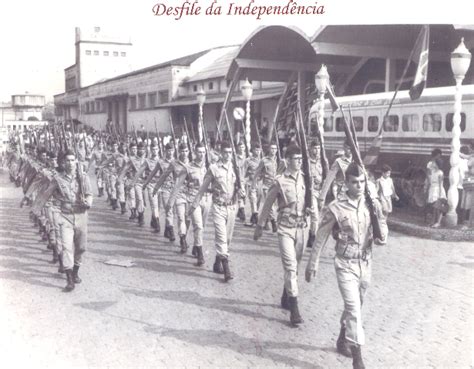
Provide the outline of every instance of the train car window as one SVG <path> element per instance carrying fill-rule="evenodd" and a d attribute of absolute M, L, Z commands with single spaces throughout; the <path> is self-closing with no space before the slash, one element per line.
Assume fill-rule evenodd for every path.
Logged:
<path fill-rule="evenodd" d="M 330 118 L 324 118 L 324 130 L 325 132 L 329 132 L 333 131 L 333 125 L 334 125 L 333 121 L 333 117 L 328 117 Z"/>
<path fill-rule="evenodd" d="M 441 114 L 437 113 L 429 113 L 423 115 L 423 130 L 427 132 L 439 132 L 441 129 L 442 119 Z"/>
<path fill-rule="evenodd" d="M 419 122 L 419 118 L 417 114 L 408 114 L 402 116 L 402 130 L 405 132 L 411 132 L 418 131 Z"/>
<path fill-rule="evenodd" d="M 378 116 L 369 116 L 368 119 L 368 131 L 371 132 L 377 132 L 379 128 L 379 121 Z"/>
<path fill-rule="evenodd" d="M 355 130 L 359 132 L 363 130 L 363 117 L 359 116 L 355 116 L 353 117 L 353 121 L 355 128 Z"/>
<path fill-rule="evenodd" d="M 337 117 L 336 120 L 336 131 L 339 132 L 344 132 L 344 123 L 342 117 Z"/>
<path fill-rule="evenodd" d="M 311 133 L 316 132 L 317 132 L 317 119 L 315 115 L 311 118 L 310 123 L 310 131 Z"/>
<path fill-rule="evenodd" d="M 394 132 L 398 131 L 399 125 L 399 117 L 396 115 L 389 115 L 388 117 L 384 119 L 383 126 L 383 130 L 386 132 Z"/>
<path fill-rule="evenodd" d="M 453 128 L 453 118 L 454 114 L 452 113 L 448 113 L 446 116 L 446 131 L 451 132 Z M 464 132 L 466 127 L 466 117 L 465 113 L 461 113 L 461 120 L 460 127 L 462 132 Z"/>

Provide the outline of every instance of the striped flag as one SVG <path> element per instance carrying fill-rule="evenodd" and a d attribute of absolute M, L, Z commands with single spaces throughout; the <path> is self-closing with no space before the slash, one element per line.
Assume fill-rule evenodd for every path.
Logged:
<path fill-rule="evenodd" d="M 363 164 L 367 167 L 376 165 L 382 144 L 383 139 L 381 131 L 374 139 L 372 143 L 363 160 Z"/>
<path fill-rule="evenodd" d="M 429 45 L 429 25 L 424 25 L 421 30 L 416 41 L 414 48 L 413 54 L 412 61 L 418 65 L 414 80 L 413 85 L 410 89 L 409 94 L 411 99 L 414 100 L 418 99 L 421 95 L 426 84 L 427 79 L 428 67 Z"/>

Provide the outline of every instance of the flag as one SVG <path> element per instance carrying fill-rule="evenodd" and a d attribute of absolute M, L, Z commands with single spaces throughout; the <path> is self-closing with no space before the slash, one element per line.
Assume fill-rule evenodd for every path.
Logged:
<path fill-rule="evenodd" d="M 375 137 L 363 160 L 363 164 L 368 167 L 371 166 L 375 166 L 377 163 L 378 158 L 382 144 L 383 138 L 382 140 L 382 135 L 381 133 Z"/>
<path fill-rule="evenodd" d="M 426 84 L 427 79 L 428 67 L 429 45 L 429 25 L 424 25 L 421 30 L 416 41 L 412 54 L 412 61 L 417 64 L 417 68 L 415 76 L 412 87 L 410 89 L 409 94 L 411 99 L 414 100 L 418 99 L 421 95 L 424 88 Z"/>
<path fill-rule="evenodd" d="M 340 107 L 336 100 L 336 99 L 333 87 L 332 87 L 331 83 L 328 83 L 327 89 L 328 97 L 330 101 L 333 113 L 337 111 Z"/>

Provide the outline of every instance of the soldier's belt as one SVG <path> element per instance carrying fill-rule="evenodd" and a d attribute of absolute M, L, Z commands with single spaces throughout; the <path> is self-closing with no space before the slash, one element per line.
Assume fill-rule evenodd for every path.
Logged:
<path fill-rule="evenodd" d="M 304 216 L 296 216 L 289 214 L 291 215 L 286 215 L 282 216 L 279 220 L 279 224 L 286 227 L 291 228 L 304 228 L 307 226 L 306 219 Z"/>
<path fill-rule="evenodd" d="M 224 201 L 224 200 L 216 198 L 213 198 L 213 203 L 220 206 L 230 206 L 235 205 L 235 201 L 233 200 Z"/>
<path fill-rule="evenodd" d="M 70 207 L 65 208 L 64 204 L 61 204 L 61 208 L 60 209 L 63 214 L 81 214 L 85 213 L 87 209 L 84 206 L 80 205 L 73 205 L 70 209 Z"/>
<path fill-rule="evenodd" d="M 371 249 L 367 247 L 362 249 L 358 243 L 350 243 L 342 242 L 338 241 L 336 245 L 336 254 L 340 257 L 346 259 L 358 259 L 367 260 L 371 258 Z"/>

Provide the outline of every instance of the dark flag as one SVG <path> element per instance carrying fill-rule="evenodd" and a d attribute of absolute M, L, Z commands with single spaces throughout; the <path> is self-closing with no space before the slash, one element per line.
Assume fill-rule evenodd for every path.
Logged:
<path fill-rule="evenodd" d="M 429 25 L 424 25 L 421 30 L 416 41 L 413 51 L 412 61 L 418 64 L 417 69 L 414 80 L 413 85 L 410 89 L 409 94 L 411 99 L 414 100 L 418 99 L 421 95 L 424 88 L 426 84 L 427 79 L 428 67 L 429 45 Z"/>
<path fill-rule="evenodd" d="M 329 98 L 333 113 L 337 111 L 340 108 L 338 103 L 337 103 L 333 87 L 332 87 L 331 83 L 328 83 L 327 89 L 328 97 Z"/>

